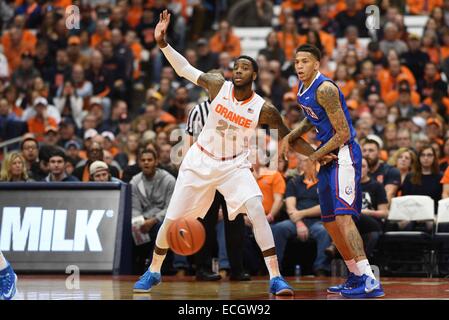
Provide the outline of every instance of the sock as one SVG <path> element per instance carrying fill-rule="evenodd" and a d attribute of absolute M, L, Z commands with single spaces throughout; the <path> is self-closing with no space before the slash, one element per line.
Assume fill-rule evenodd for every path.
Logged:
<path fill-rule="evenodd" d="M 165 258 L 166 254 L 162 255 L 156 254 L 154 251 L 153 256 L 153 258 L 150 267 L 150 271 L 153 272 L 160 273 L 161 271 L 161 267 Z"/>
<path fill-rule="evenodd" d="M 8 264 L 6 260 L 1 251 L 0 252 L 0 270 L 2 270 L 7 269 L 5 268 L 9 265 Z"/>
<path fill-rule="evenodd" d="M 349 271 L 358 276 L 361 276 L 362 274 L 361 270 L 360 272 L 358 266 L 355 260 L 353 259 L 350 260 L 346 260 L 344 261 L 347 266 L 349 270 Z"/>
<path fill-rule="evenodd" d="M 358 268 L 362 274 L 364 274 L 371 278 L 376 279 L 373 273 L 370 265 L 367 259 L 363 259 L 365 260 L 361 260 L 356 263 Z"/>
<path fill-rule="evenodd" d="M 276 255 L 271 255 L 273 256 L 268 256 L 264 258 L 267 268 L 269 272 L 270 278 L 271 279 L 275 277 L 280 276 L 280 273 L 278 264 L 278 260 Z"/>

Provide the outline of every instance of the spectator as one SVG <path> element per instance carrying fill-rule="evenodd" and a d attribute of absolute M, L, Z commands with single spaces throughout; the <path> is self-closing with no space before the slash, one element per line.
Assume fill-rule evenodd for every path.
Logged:
<path fill-rule="evenodd" d="M 139 136 L 137 133 L 131 132 L 127 135 L 126 142 L 126 143 L 122 152 L 116 155 L 114 158 L 120 165 L 123 168 L 133 165 L 137 163 L 137 157 L 139 146 Z"/>
<path fill-rule="evenodd" d="M 406 148 L 400 148 L 389 158 L 388 164 L 398 169 L 400 173 L 401 177 L 401 187 L 405 179 L 408 174 L 416 172 L 417 160 L 416 153 L 412 149 Z"/>
<path fill-rule="evenodd" d="M 317 242 L 316 258 L 313 264 L 314 273 L 319 276 L 329 274 L 330 266 L 325 253 L 325 249 L 331 244 L 331 240 L 327 232 L 320 219 L 321 212 L 319 204 L 319 197 L 317 189 L 317 182 L 318 184 L 316 163 L 311 161 L 306 157 L 302 155 L 298 155 L 298 174 L 288 182 L 286 194 L 286 206 L 289 219 L 273 224 L 272 229 L 280 263 L 283 259 L 286 245 L 288 240 L 297 236 L 302 241 L 306 241 L 310 237 Z"/>
<path fill-rule="evenodd" d="M 197 61 L 197 65 L 198 69 L 204 71 L 202 72 L 207 72 L 210 70 L 219 68 L 218 67 L 218 54 L 215 52 L 211 52 L 208 42 L 205 38 L 201 38 L 197 40 L 196 44 L 197 54 L 198 54 Z"/>
<path fill-rule="evenodd" d="M 344 32 L 347 28 L 347 27 L 352 25 L 357 27 L 357 29 L 361 31 L 360 37 L 367 37 L 367 29 L 365 25 L 365 12 L 361 10 L 358 10 L 357 5 L 357 1 L 353 0 L 346 0 L 346 9 L 342 11 L 336 15 L 335 19 L 338 24 L 338 28 L 337 37 L 340 38 L 344 36 Z"/>
<path fill-rule="evenodd" d="M 133 249 L 133 273 L 141 273 L 145 268 L 146 264 L 145 262 L 151 249 L 154 245 L 157 233 L 165 216 L 167 208 L 175 186 L 175 178 L 163 170 L 157 168 L 158 158 L 156 152 L 148 149 L 140 150 L 138 158 L 142 172 L 133 177 L 130 183 L 132 187 L 132 214 L 133 218 L 141 217 L 145 220 L 140 226 L 140 232 L 146 234 L 150 234 L 150 242 L 142 244 L 134 244 Z"/>
<path fill-rule="evenodd" d="M 444 96 L 447 94 L 447 87 L 448 89 L 447 83 L 442 80 L 440 76 L 436 65 L 432 62 L 428 62 L 425 66 L 424 71 L 424 77 L 418 81 L 418 91 L 422 99 L 431 98 L 433 94 L 437 92 Z"/>
<path fill-rule="evenodd" d="M 416 79 L 422 79 L 424 67 L 430 59 L 428 54 L 421 50 L 420 37 L 416 34 L 411 34 L 408 38 L 408 45 L 409 51 L 404 52 L 400 55 L 400 59 L 401 63 L 409 68 L 413 74 Z"/>
<path fill-rule="evenodd" d="M 24 52 L 21 56 L 21 60 L 20 64 L 13 74 L 11 80 L 13 85 L 17 87 L 21 92 L 25 92 L 29 89 L 31 89 L 32 83 L 34 79 L 40 75 L 39 71 L 34 67 L 33 57 L 30 52 Z"/>
<path fill-rule="evenodd" d="M 335 47 L 336 43 L 335 36 L 323 30 L 323 28 L 324 24 L 322 24 L 320 18 L 316 16 L 311 16 L 309 19 L 309 30 L 313 31 L 318 32 L 319 37 L 320 41 L 324 47 L 324 49 L 325 55 L 331 57 L 333 54 Z"/>
<path fill-rule="evenodd" d="M 411 131 L 407 128 L 402 128 L 397 131 L 397 144 L 396 144 L 398 148 L 404 148 L 411 149 L 412 147 L 412 140 Z"/>
<path fill-rule="evenodd" d="M 43 136 L 45 132 L 45 127 L 50 126 L 57 127 L 57 121 L 52 117 L 47 115 L 47 109 L 48 103 L 46 99 L 42 97 L 37 97 L 34 101 L 33 105 L 36 115 L 28 120 L 28 128 L 30 133 L 33 133 L 38 141 L 43 141 Z"/>
<path fill-rule="evenodd" d="M 81 147 L 79 142 L 75 140 L 69 140 L 64 144 L 64 148 L 66 151 L 66 153 L 67 157 L 73 160 L 75 164 L 74 169 L 76 168 L 76 165 L 83 159 L 79 156 L 81 148 Z M 71 172 L 73 173 L 74 170 Z"/>
<path fill-rule="evenodd" d="M 277 36 L 279 45 L 283 49 L 285 58 L 288 61 L 292 61 L 294 56 L 294 52 L 301 42 L 301 38 L 299 34 L 295 23 L 295 19 L 292 17 L 288 17 L 281 31 L 277 32 Z"/>
<path fill-rule="evenodd" d="M 439 160 L 440 166 L 440 170 L 441 172 L 445 172 L 449 164 L 449 139 L 446 138 L 443 148 L 443 154 L 441 158 L 440 156 L 440 162 Z"/>
<path fill-rule="evenodd" d="M 395 197 L 401 183 L 401 179 L 399 170 L 395 168 L 380 160 L 380 148 L 379 143 L 374 140 L 366 139 L 362 145 L 362 149 L 363 157 L 367 159 L 369 170 L 369 176 L 374 180 L 379 182 L 384 185 L 387 196 L 389 203 L 391 203 L 391 199 Z"/>
<path fill-rule="evenodd" d="M 366 60 L 361 63 L 358 86 L 361 90 L 363 98 L 369 100 L 369 96 L 374 93 L 379 99 L 380 89 L 380 82 L 376 79 L 376 75 L 373 62 L 370 60 Z"/>
<path fill-rule="evenodd" d="M 87 68 L 88 66 L 88 60 L 81 52 L 81 38 L 78 36 L 71 36 L 68 38 L 67 45 L 67 54 L 70 65 L 74 66 L 75 65 L 79 65 L 83 68 Z"/>
<path fill-rule="evenodd" d="M 395 105 L 398 109 L 401 117 L 409 118 L 410 119 L 416 114 L 417 110 L 412 100 L 412 98 L 410 86 L 407 81 L 403 81 L 400 85 L 398 90 L 399 94 L 397 102 Z"/>
<path fill-rule="evenodd" d="M 45 179 L 46 182 L 76 182 L 80 180 L 74 176 L 69 175 L 65 172 L 66 158 L 65 152 L 58 148 L 52 147 L 54 148 L 50 151 L 49 158 L 49 175 Z"/>
<path fill-rule="evenodd" d="M 241 53 L 240 39 L 232 32 L 231 27 L 228 21 L 222 20 L 219 25 L 219 29 L 215 34 L 210 40 L 209 45 L 212 52 L 218 53 L 224 51 L 228 52 L 233 58 L 237 58 Z"/>
<path fill-rule="evenodd" d="M 27 124 L 19 119 L 13 111 L 12 113 L 12 109 L 7 99 L 0 97 L 0 141 L 5 141 L 23 135 L 27 130 Z"/>
<path fill-rule="evenodd" d="M 82 121 L 85 116 L 87 112 L 83 110 L 83 105 L 84 103 L 83 98 L 76 93 L 76 90 L 71 82 L 67 81 L 58 91 L 56 97 L 54 97 L 53 101 L 61 116 L 72 119 L 76 124 L 78 128 L 82 128 Z"/>
<path fill-rule="evenodd" d="M 27 171 L 27 175 L 32 178 L 34 178 L 34 171 L 36 171 L 39 167 L 39 162 L 38 158 L 39 154 L 39 149 L 38 142 L 35 138 L 31 137 L 27 137 L 22 141 L 21 146 L 21 151 L 22 155 L 25 160 L 25 166 Z"/>
<path fill-rule="evenodd" d="M 86 148 L 87 152 L 87 160 L 82 162 L 78 164 L 78 167 L 74 169 L 73 175 L 81 181 L 86 182 L 90 180 L 89 168 L 90 164 L 96 161 L 103 161 L 104 155 L 102 146 L 97 142 L 92 142 L 89 147 Z M 118 178 L 119 176 L 119 172 L 117 168 L 110 166 L 109 171 L 111 172 L 112 176 Z"/>
<path fill-rule="evenodd" d="M 404 53 L 408 51 L 407 44 L 406 46 L 405 42 L 399 39 L 399 30 L 397 25 L 389 21 L 384 28 L 384 39 L 380 41 L 379 45 L 384 55 L 387 55 L 390 50 L 395 50 L 399 56 Z"/>
<path fill-rule="evenodd" d="M 101 161 L 94 161 L 89 167 L 90 177 L 91 181 L 98 182 L 120 182 L 122 181 L 112 176 L 109 170 L 109 167 L 105 162 Z"/>
<path fill-rule="evenodd" d="M 382 184 L 369 177 L 368 173 L 369 169 L 367 160 L 363 158 L 362 163 L 361 185 L 362 189 L 362 206 L 361 215 L 357 225 L 363 239 L 365 245 L 365 249 L 368 256 L 371 256 L 376 246 L 383 229 L 383 224 L 382 220 L 387 218 L 388 214 L 388 202 L 385 190 Z"/>
<path fill-rule="evenodd" d="M 435 201 L 434 206 L 435 214 L 437 214 L 438 202 L 442 197 L 443 186 L 442 185 L 445 181 L 439 170 L 438 161 L 435 150 L 431 146 L 427 145 L 418 153 L 418 159 L 416 172 L 409 174 L 404 181 L 402 188 L 402 195 L 425 195 L 430 197 Z M 409 230 L 416 225 L 412 223 L 407 224 L 399 222 L 399 227 Z"/>
<path fill-rule="evenodd" d="M 231 25 L 238 27 L 264 27 L 271 26 L 271 22 L 273 15 L 273 6 L 271 2 L 267 0 L 244 0 L 235 3 L 230 9 L 228 13 L 228 20 Z"/>
<path fill-rule="evenodd" d="M 375 105 L 375 107 L 371 109 L 371 111 L 373 115 L 374 120 L 373 129 L 373 133 L 377 135 L 378 136 L 383 137 L 388 118 L 388 109 L 384 102 L 380 101 L 378 101 Z"/>
<path fill-rule="evenodd" d="M 26 162 L 23 156 L 18 152 L 9 152 L 6 156 L 2 163 L 0 175 L 0 181 L 7 182 L 23 182 L 32 181 L 28 175 L 26 166 Z"/>
<path fill-rule="evenodd" d="M 45 131 L 43 143 L 47 145 L 53 146 L 57 146 L 60 138 L 59 133 L 59 129 L 58 127 L 48 126 L 45 129 Z"/>
<path fill-rule="evenodd" d="M 285 61 L 285 57 L 284 52 L 281 47 L 276 33 L 275 31 L 270 31 L 266 38 L 266 47 L 260 50 L 258 54 L 259 55 L 264 55 L 267 59 L 268 61 L 275 60 L 279 61 L 279 62 L 282 66 Z"/>
<path fill-rule="evenodd" d="M 171 174 L 176 178 L 178 174 L 178 169 L 176 165 L 172 163 L 171 159 L 171 155 L 172 147 L 170 144 L 166 143 L 167 144 L 162 144 L 159 149 L 159 166 L 160 168 L 165 170 Z"/>

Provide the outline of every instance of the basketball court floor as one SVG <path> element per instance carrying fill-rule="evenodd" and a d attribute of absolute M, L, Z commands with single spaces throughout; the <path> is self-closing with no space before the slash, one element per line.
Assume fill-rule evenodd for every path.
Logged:
<path fill-rule="evenodd" d="M 78 283 L 66 275 L 19 275 L 18 290 L 15 300 L 257 300 L 280 299 L 268 294 L 268 277 L 253 277 L 252 281 L 244 282 L 232 282 L 225 280 L 214 282 L 196 282 L 192 276 L 185 277 L 165 276 L 162 283 L 147 294 L 133 294 L 132 287 L 138 276 L 81 275 Z M 449 300 L 449 279 L 443 278 L 381 278 L 386 296 L 380 299 L 410 299 L 417 300 L 440 299 Z M 295 291 L 295 297 L 281 297 L 281 299 L 330 300 L 347 300 L 337 295 L 326 294 L 326 288 L 331 285 L 341 283 L 343 279 L 327 277 L 306 277 L 298 278 L 286 278 Z"/>

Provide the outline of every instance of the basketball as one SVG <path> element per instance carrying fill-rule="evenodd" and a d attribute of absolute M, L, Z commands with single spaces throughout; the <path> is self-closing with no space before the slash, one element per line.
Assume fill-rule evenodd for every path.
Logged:
<path fill-rule="evenodd" d="M 205 241 L 206 234 L 203 225 L 200 221 L 195 218 L 187 218 L 189 217 L 176 220 L 170 225 L 168 232 L 168 243 L 171 249 L 177 254 L 185 256 L 193 255 L 201 249 Z"/>

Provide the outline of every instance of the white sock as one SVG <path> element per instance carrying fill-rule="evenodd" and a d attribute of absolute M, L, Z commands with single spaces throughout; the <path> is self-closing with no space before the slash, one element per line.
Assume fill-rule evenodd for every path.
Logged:
<path fill-rule="evenodd" d="M 362 274 L 364 274 L 371 278 L 376 279 L 373 273 L 370 265 L 367 259 L 363 259 L 365 260 L 361 260 L 356 263 L 358 268 Z"/>
<path fill-rule="evenodd" d="M 0 252 L 0 270 L 1 270 L 5 269 L 8 265 L 6 260 L 1 251 Z"/>
<path fill-rule="evenodd" d="M 346 260 L 344 261 L 347 266 L 349 271 L 358 276 L 361 276 L 362 274 L 362 272 L 360 272 L 357 264 L 355 260 L 353 259 L 349 260 Z"/>
<path fill-rule="evenodd" d="M 275 255 L 271 255 L 273 256 L 268 256 L 264 258 L 267 268 L 269 272 L 270 278 L 271 279 L 275 277 L 280 276 L 280 274 L 277 256 Z"/>

